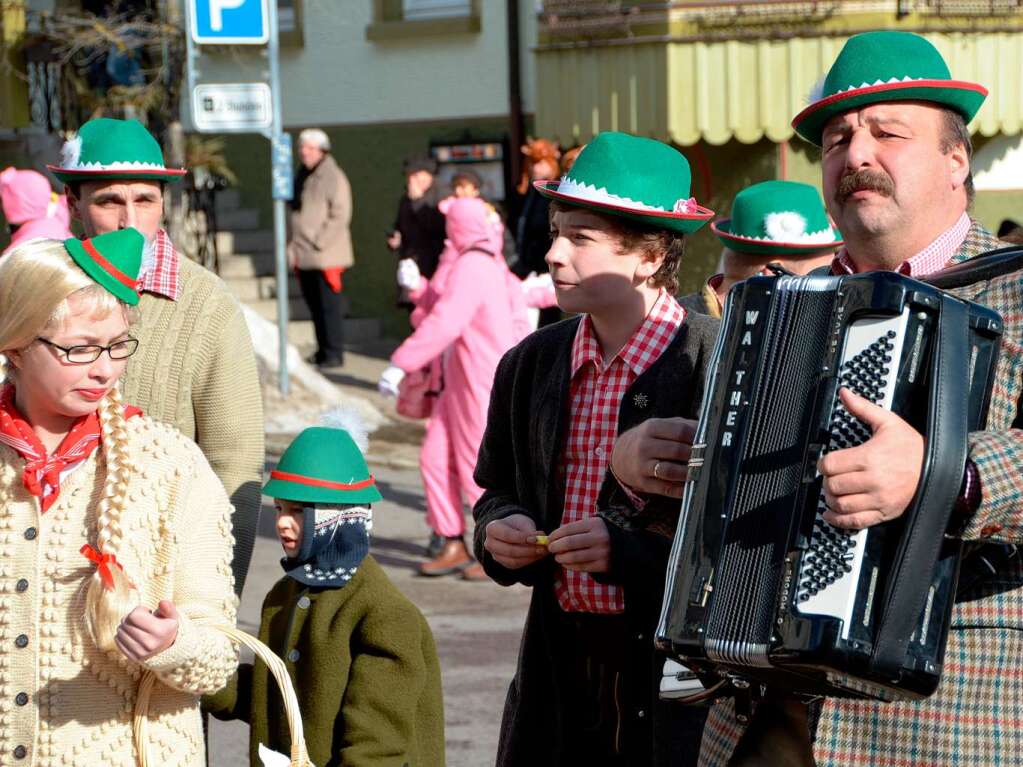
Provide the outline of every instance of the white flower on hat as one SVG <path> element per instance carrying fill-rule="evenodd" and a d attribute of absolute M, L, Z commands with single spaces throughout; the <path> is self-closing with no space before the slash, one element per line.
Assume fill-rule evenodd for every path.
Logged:
<path fill-rule="evenodd" d="M 355 409 L 349 405 L 342 403 L 335 408 L 325 412 L 321 415 L 320 422 L 323 426 L 345 430 L 351 437 L 355 444 L 361 452 L 365 453 L 368 447 L 368 436 L 369 430 L 361 414 Z"/>
<path fill-rule="evenodd" d="M 807 221 L 801 214 L 791 211 L 768 213 L 764 220 L 764 228 L 769 239 L 777 242 L 788 243 L 800 241 L 807 232 Z"/>
<path fill-rule="evenodd" d="M 76 134 L 70 138 L 63 144 L 61 152 L 61 163 L 63 168 L 74 168 L 79 167 L 82 143 L 81 137 Z"/>

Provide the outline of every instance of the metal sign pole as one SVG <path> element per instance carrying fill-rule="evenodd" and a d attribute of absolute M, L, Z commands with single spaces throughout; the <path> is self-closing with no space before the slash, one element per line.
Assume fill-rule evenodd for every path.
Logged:
<path fill-rule="evenodd" d="M 279 336 L 279 389 L 283 396 L 289 395 L 290 385 L 287 356 L 288 346 L 289 299 L 288 292 L 288 266 L 286 254 L 286 243 L 285 200 L 291 197 L 290 189 L 286 194 L 281 194 L 284 190 L 278 188 L 277 179 L 273 179 L 273 207 L 277 297 L 277 312 Z M 283 143 L 286 144 L 290 160 L 290 136 L 285 139 L 282 135 L 282 109 L 279 70 L 278 10 L 276 0 L 268 2 L 269 22 L 269 33 L 268 52 L 272 109 L 271 144 L 271 163 L 276 175 Z"/>

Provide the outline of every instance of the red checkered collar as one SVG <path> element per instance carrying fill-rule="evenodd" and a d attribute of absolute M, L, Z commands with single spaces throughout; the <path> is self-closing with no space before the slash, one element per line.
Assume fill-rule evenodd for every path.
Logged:
<path fill-rule="evenodd" d="M 180 284 L 180 258 L 164 229 L 160 229 L 157 233 L 155 240 L 151 266 L 140 275 L 138 283 L 139 292 L 146 292 L 162 296 L 175 301 L 179 298 L 181 289 Z"/>
<path fill-rule="evenodd" d="M 666 290 L 661 290 L 656 301 L 644 321 L 629 340 L 618 352 L 607 367 L 616 359 L 621 359 L 639 377 L 666 349 L 685 320 L 686 311 Z M 571 377 L 575 376 L 586 363 L 592 362 L 597 370 L 605 370 L 600 345 L 589 315 L 584 315 L 573 341 L 571 364 Z"/>
<path fill-rule="evenodd" d="M 919 277 L 932 274 L 944 268 L 958 251 L 965 240 L 971 225 L 970 217 L 964 212 L 954 225 L 940 235 L 929 245 L 920 252 L 900 265 L 896 271 L 907 276 Z M 831 265 L 832 274 L 854 274 L 859 271 L 844 246 L 837 254 Z"/>

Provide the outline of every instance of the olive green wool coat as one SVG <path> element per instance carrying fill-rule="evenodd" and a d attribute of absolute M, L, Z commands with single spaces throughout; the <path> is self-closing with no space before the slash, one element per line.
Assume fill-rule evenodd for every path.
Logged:
<path fill-rule="evenodd" d="M 440 669 L 431 630 L 419 610 L 393 585 L 376 561 L 368 555 L 345 588 L 311 589 L 286 576 L 271 589 L 263 603 L 259 638 L 285 661 L 298 695 L 310 758 L 317 767 L 404 767 L 444 767 L 444 725 Z M 250 723 L 250 764 L 260 765 L 257 752 L 259 742 L 283 754 L 290 754 L 290 737 L 281 697 L 265 664 L 259 661 L 254 665 L 244 663 L 226 688 L 204 700 L 210 713 L 220 719 L 240 719 Z"/>

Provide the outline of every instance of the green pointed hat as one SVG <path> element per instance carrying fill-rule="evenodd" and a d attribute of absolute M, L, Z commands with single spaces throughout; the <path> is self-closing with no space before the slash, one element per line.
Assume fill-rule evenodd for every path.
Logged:
<path fill-rule="evenodd" d="M 976 114 L 988 93 L 987 89 L 978 84 L 952 79 L 948 67 L 937 49 L 923 37 L 912 33 L 897 31 L 875 31 L 855 35 L 849 38 L 825 78 L 821 93 L 812 95 L 812 103 L 793 119 L 792 125 L 798 135 L 820 147 L 823 128 L 832 117 L 847 111 L 880 102 L 916 100 L 936 103 L 958 112 L 968 123 Z"/>
<path fill-rule="evenodd" d="M 618 132 L 602 132 L 583 148 L 569 172 L 559 181 L 536 181 L 533 185 L 542 196 L 572 205 L 626 218 L 648 226 L 688 233 L 696 231 L 714 216 L 713 211 L 701 206 L 691 197 L 691 172 L 686 158 L 671 146 L 655 140 Z"/>
<path fill-rule="evenodd" d="M 812 185 L 789 181 L 767 181 L 750 186 L 740 191 L 734 198 L 730 218 L 717 221 L 711 225 L 713 231 L 726 246 L 737 252 L 760 254 L 812 254 L 820 251 L 836 249 L 844 244 L 841 236 L 831 225 L 819 193 Z"/>
<path fill-rule="evenodd" d="M 305 429 L 297 436 L 284 453 L 263 489 L 264 494 L 274 498 L 304 503 L 350 504 L 360 505 L 381 501 L 382 497 L 361 452 L 350 434 L 344 429 L 317 426 Z"/>
<path fill-rule="evenodd" d="M 83 240 L 71 238 L 64 241 L 65 248 L 74 261 L 93 279 L 121 301 L 129 305 L 138 305 L 137 278 L 141 265 L 145 240 L 143 235 L 134 228 L 127 228 Z"/>
<path fill-rule="evenodd" d="M 183 169 L 169 169 L 165 167 L 162 150 L 156 140 L 138 120 L 123 120 L 98 117 L 83 124 L 77 134 L 66 141 L 62 149 L 61 164 L 46 166 L 64 184 L 99 179 L 103 180 L 114 179 L 170 181 L 177 180 L 187 172 Z"/>

